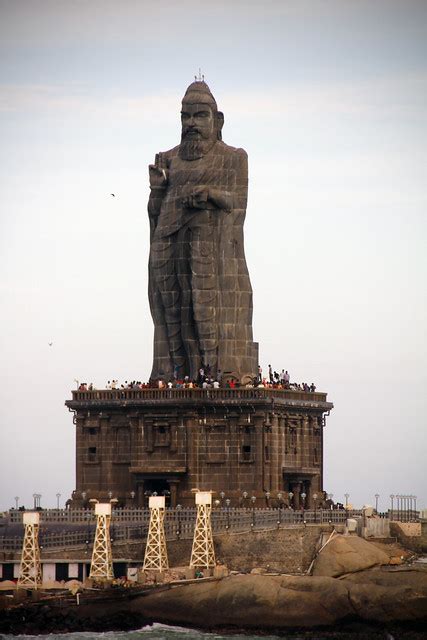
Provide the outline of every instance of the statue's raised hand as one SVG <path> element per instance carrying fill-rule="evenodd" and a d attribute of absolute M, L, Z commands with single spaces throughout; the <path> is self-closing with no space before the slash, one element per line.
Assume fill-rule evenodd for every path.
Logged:
<path fill-rule="evenodd" d="M 162 188 L 167 186 L 168 180 L 168 172 L 166 160 L 161 152 L 155 155 L 155 163 L 150 165 L 149 166 L 149 172 L 150 188 Z"/>

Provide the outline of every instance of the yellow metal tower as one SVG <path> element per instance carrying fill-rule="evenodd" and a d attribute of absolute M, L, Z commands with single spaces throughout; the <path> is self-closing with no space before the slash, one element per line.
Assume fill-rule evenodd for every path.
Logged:
<path fill-rule="evenodd" d="M 215 557 L 211 522 L 212 496 L 211 492 L 197 492 L 195 495 L 195 501 L 197 508 L 197 519 L 194 534 L 191 558 L 190 567 L 201 567 L 206 569 L 215 567 Z"/>
<path fill-rule="evenodd" d="M 91 564 L 89 578 L 97 580 L 111 580 L 114 578 L 113 569 L 111 544 L 110 535 L 111 511 L 111 503 L 97 503 L 95 506 L 95 512 L 97 519 L 97 524 Z"/>
<path fill-rule="evenodd" d="M 29 589 L 36 589 L 40 587 L 42 583 L 40 556 L 40 552 L 38 539 L 39 529 L 39 512 L 28 512 L 23 514 L 23 522 L 25 529 L 19 576 L 17 586 Z"/>
<path fill-rule="evenodd" d="M 169 569 L 164 528 L 165 506 L 165 497 L 155 496 L 149 497 L 150 518 L 149 529 L 145 553 L 143 569 L 161 571 Z"/>

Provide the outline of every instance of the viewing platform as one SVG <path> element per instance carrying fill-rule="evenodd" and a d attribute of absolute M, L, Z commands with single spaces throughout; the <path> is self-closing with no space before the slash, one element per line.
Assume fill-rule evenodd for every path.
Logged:
<path fill-rule="evenodd" d="M 327 401 L 327 394 L 320 392 L 310 392 L 270 388 L 261 388 L 221 388 L 217 389 L 189 388 L 157 389 L 153 388 L 139 389 L 111 389 L 86 391 L 72 390 L 72 399 L 65 402 L 66 406 L 73 410 L 80 409 L 89 406 L 108 406 L 112 407 L 127 406 L 172 405 L 178 403 L 182 406 L 198 404 L 237 405 L 247 404 L 260 405 L 270 404 L 291 407 L 322 409 L 327 412 L 333 408 L 333 404 Z"/>

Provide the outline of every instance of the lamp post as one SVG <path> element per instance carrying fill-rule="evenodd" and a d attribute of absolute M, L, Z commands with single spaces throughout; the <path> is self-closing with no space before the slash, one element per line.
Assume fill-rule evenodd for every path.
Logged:
<path fill-rule="evenodd" d="M 314 508 L 314 521 L 316 524 L 317 520 L 317 504 L 318 494 L 316 493 L 313 494 Z"/>
<path fill-rule="evenodd" d="M 36 493 L 33 494 L 34 504 L 34 510 L 37 510 L 41 508 L 41 500 L 42 494 Z"/>
<path fill-rule="evenodd" d="M 57 509 L 59 510 L 60 507 L 59 502 L 61 495 L 62 494 L 58 492 L 57 494 L 56 492 L 57 504 Z"/>
<path fill-rule="evenodd" d="M 378 514 L 378 501 L 379 497 L 380 497 L 378 493 L 376 493 L 374 497 L 375 497 L 375 510 Z"/>
<path fill-rule="evenodd" d="M 181 504 L 178 504 L 176 507 L 178 519 L 178 526 L 177 533 L 177 537 L 180 538 L 181 532 L 181 514 L 182 508 Z"/>
<path fill-rule="evenodd" d="M 130 493 L 131 498 L 132 502 L 131 505 L 133 509 L 135 505 L 134 502 L 134 501 L 136 494 L 136 492 L 132 490 Z"/>
<path fill-rule="evenodd" d="M 15 499 L 16 508 L 15 506 L 16 510 L 18 510 L 19 498 L 19 496 L 15 496 L 14 501 Z"/>
<path fill-rule="evenodd" d="M 251 496 L 252 510 L 252 520 L 251 527 L 254 528 L 255 524 L 255 508 L 256 496 L 254 495 Z"/>
<path fill-rule="evenodd" d="M 226 527 L 227 531 L 229 529 L 230 521 L 230 517 L 229 513 L 230 505 L 231 502 L 229 498 L 227 498 L 225 502 L 226 503 L 227 515 L 227 523 Z"/>
<path fill-rule="evenodd" d="M 278 503 L 278 521 L 277 523 L 280 528 L 281 520 L 282 500 L 282 493 L 280 492 L 279 491 L 277 495 Z"/>
<path fill-rule="evenodd" d="M 265 493 L 266 505 L 268 509 L 269 507 L 269 502 L 271 495 L 270 491 L 266 491 Z"/>
<path fill-rule="evenodd" d="M 112 491 L 109 491 L 108 494 L 109 500 L 111 501 L 113 495 Z"/>
<path fill-rule="evenodd" d="M 220 495 L 221 501 L 221 506 L 223 506 L 223 502 L 225 497 L 225 492 L 223 491 L 221 491 L 219 495 Z"/>
<path fill-rule="evenodd" d="M 331 493 L 329 494 L 328 495 L 328 499 L 329 499 L 331 503 L 330 505 L 330 509 L 332 512 L 333 508 L 333 494 Z"/>
<path fill-rule="evenodd" d="M 394 494 L 390 494 L 391 504 L 391 520 L 394 520 L 393 509 L 394 511 L 394 500 L 395 496 Z"/>
<path fill-rule="evenodd" d="M 350 494 L 349 493 L 345 493 L 344 495 L 345 499 L 345 508 L 347 512 L 348 506 L 348 499 Z"/>
<path fill-rule="evenodd" d="M 305 519 L 305 503 L 306 495 L 308 495 L 304 492 L 301 493 L 302 504 L 303 522 Z"/>
<path fill-rule="evenodd" d="M 397 520 L 400 521 L 401 515 L 401 496 L 400 494 L 396 494 L 395 499 L 396 497 L 396 506 L 397 516 Z"/>
<path fill-rule="evenodd" d="M 289 501 L 289 505 L 290 509 L 293 509 L 292 502 L 292 501 L 294 494 L 291 490 L 288 494 Z"/>
<path fill-rule="evenodd" d="M 246 503 L 247 505 L 246 501 L 248 497 L 248 493 L 247 491 L 243 491 L 242 495 L 243 499 L 243 507 L 246 508 L 247 508 Z"/>

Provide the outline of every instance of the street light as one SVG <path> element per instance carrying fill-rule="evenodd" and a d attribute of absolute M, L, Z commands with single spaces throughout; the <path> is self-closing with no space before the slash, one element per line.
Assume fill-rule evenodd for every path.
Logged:
<path fill-rule="evenodd" d="M 303 520 L 305 520 L 305 515 L 304 517 L 305 509 L 305 499 L 307 494 L 304 492 L 302 492 L 301 495 L 302 500 L 302 504 Z"/>
<path fill-rule="evenodd" d="M 380 496 L 377 492 L 374 497 L 375 497 L 375 510 L 378 514 L 378 500 Z"/>
<path fill-rule="evenodd" d="M 18 510 L 19 496 L 15 496 L 14 501 L 15 499 L 16 506 L 16 510 Z"/>
<path fill-rule="evenodd" d="M 292 510 L 293 507 L 292 506 L 292 499 L 294 495 L 294 494 L 291 490 L 288 494 L 289 502 L 289 506 Z"/>
<path fill-rule="evenodd" d="M 176 507 L 178 519 L 178 525 L 177 536 L 180 537 L 181 533 L 181 517 L 182 505 L 178 503 Z"/>
<path fill-rule="evenodd" d="M 395 519 L 394 518 L 393 511 L 393 504 L 395 496 L 394 494 L 390 494 L 391 504 L 391 520 Z"/>
<path fill-rule="evenodd" d="M 345 499 L 345 507 L 347 511 L 348 508 L 348 499 L 350 494 L 349 493 L 345 493 L 344 495 Z"/>
<path fill-rule="evenodd" d="M 252 510 L 252 520 L 251 527 L 253 528 L 255 525 L 255 508 L 256 496 L 254 495 L 251 496 Z"/>
<path fill-rule="evenodd" d="M 56 492 L 57 504 L 57 508 L 59 511 L 60 505 L 59 507 L 59 502 L 61 495 L 62 494 L 58 492 L 57 494 Z"/>
<path fill-rule="evenodd" d="M 269 507 L 269 502 L 271 495 L 272 494 L 268 491 L 267 490 L 265 494 L 266 502 L 267 507 Z"/>
<path fill-rule="evenodd" d="M 318 494 L 316 493 L 313 494 L 314 508 L 315 512 L 314 519 L 315 524 L 317 521 L 317 504 Z"/>
<path fill-rule="evenodd" d="M 229 529 L 230 521 L 230 517 L 229 512 L 231 500 L 228 497 L 225 502 L 226 503 L 227 513 L 227 523 L 226 527 L 227 531 Z"/>
<path fill-rule="evenodd" d="M 282 493 L 280 492 L 277 493 L 278 504 L 279 518 L 277 522 L 278 526 L 280 526 L 281 522 L 281 518 L 282 500 Z"/>

